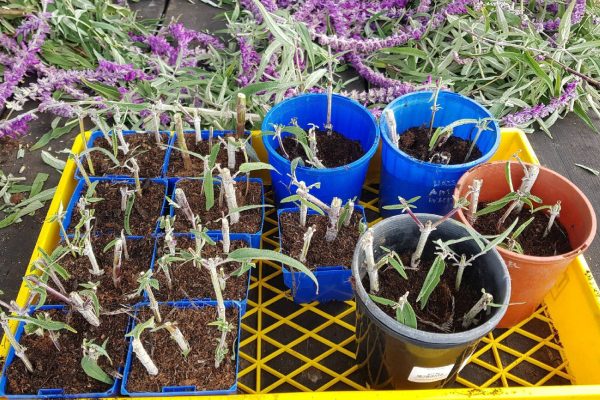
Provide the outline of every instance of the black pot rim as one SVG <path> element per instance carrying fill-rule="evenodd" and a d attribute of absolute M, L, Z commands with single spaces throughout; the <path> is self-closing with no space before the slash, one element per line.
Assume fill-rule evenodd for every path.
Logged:
<path fill-rule="evenodd" d="M 502 305 L 492 317 L 484 323 L 466 331 L 451 333 L 444 333 L 428 332 L 406 326 L 398 322 L 387 314 L 373 301 L 369 297 L 362 283 L 358 262 L 361 248 L 358 244 L 353 255 L 352 268 L 352 274 L 355 282 L 354 291 L 356 302 L 361 303 L 365 311 L 376 324 L 390 334 L 398 336 L 414 344 L 421 345 L 432 348 L 449 348 L 470 343 L 478 340 L 495 328 L 506 312 L 510 296 L 510 278 L 508 270 L 502 258 L 495 248 L 490 251 L 501 268 L 502 280 L 507 289 L 504 298 L 494 300 Z M 372 227 L 387 225 L 415 224 L 410 215 L 400 214 L 383 220 Z M 419 219 L 435 221 L 440 220 L 440 216 L 432 214 L 418 213 Z M 450 218 L 441 224 L 438 229 L 447 224 L 452 224 L 458 226 L 468 233 L 463 224 Z M 362 235 L 358 243 L 362 242 Z"/>

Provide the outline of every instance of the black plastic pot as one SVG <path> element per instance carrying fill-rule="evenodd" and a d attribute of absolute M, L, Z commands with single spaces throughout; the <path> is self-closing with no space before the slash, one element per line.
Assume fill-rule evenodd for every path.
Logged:
<path fill-rule="evenodd" d="M 494 302 L 504 306 L 492 309 L 489 316 L 477 326 L 464 332 L 444 334 L 421 331 L 401 324 L 381 310 L 379 306 L 371 300 L 361 282 L 366 272 L 364 265 L 364 253 L 358 245 L 352 262 L 352 273 L 355 280 L 357 355 L 357 361 L 370 388 L 381 389 L 390 388 L 401 389 L 442 387 L 452 382 L 475 349 L 480 339 L 493 330 L 505 313 L 510 296 L 510 280 L 507 268 L 499 254 L 495 249 L 476 259 L 472 266 L 466 268 L 463 278 L 463 285 L 472 282 L 494 296 Z M 419 236 L 419 228 L 408 215 L 398 215 L 384 220 L 373 226 L 375 260 L 383 256 L 382 246 L 399 252 L 416 247 Z M 425 252 L 435 250 L 432 241 L 440 238 L 444 240 L 460 238 L 469 235 L 463 224 L 453 220 L 448 220 L 440 225 L 430 236 Z M 474 240 L 451 246 L 457 253 L 475 254 L 480 250 Z M 417 214 L 421 221 L 436 221 L 441 217 L 431 214 Z"/>

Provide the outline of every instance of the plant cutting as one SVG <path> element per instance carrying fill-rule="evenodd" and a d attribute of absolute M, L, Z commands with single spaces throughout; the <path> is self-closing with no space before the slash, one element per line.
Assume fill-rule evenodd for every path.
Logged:
<path fill-rule="evenodd" d="M 463 200 L 457 201 L 454 208 L 445 215 L 415 214 L 411 211 L 418 199 L 405 200 L 400 197 L 400 204 L 393 207 L 407 213 L 386 219 L 367 230 L 362 236 L 354 252 L 352 271 L 357 307 L 357 361 L 367 374 L 371 387 L 417 388 L 438 387 L 451 383 L 480 340 L 494 328 L 505 312 L 510 294 L 510 282 L 506 267 L 494 246 L 507 237 L 516 224 L 489 242 L 473 231 L 449 218 L 467 203 Z"/>
<path fill-rule="evenodd" d="M 309 275 L 316 281 L 315 277 L 304 265 L 293 259 L 270 250 L 239 248 L 221 256 L 207 257 L 204 253 L 205 247 L 210 240 L 205 231 L 195 231 L 193 241 L 195 246 L 180 253 L 181 258 L 199 268 L 205 269 L 210 277 L 210 284 L 215 302 L 197 303 L 184 302 L 161 305 L 155 301 L 153 291 L 160 289 L 157 281 L 151 281 L 151 270 L 140 278 L 140 288 L 146 291 L 149 299 L 149 310 L 143 309 L 138 312 L 138 318 L 147 322 L 137 324 L 129 335 L 133 338 L 127 360 L 127 370 L 122 389 L 124 394 L 162 391 L 204 393 L 214 391 L 218 393 L 227 393 L 235 390 L 237 367 L 237 346 L 233 359 L 226 357 L 239 333 L 241 311 L 237 303 L 224 300 L 223 292 L 226 286 L 227 279 L 223 267 L 234 262 L 239 264 L 242 273 L 246 273 L 252 266 L 255 259 L 283 262 Z M 157 329 L 144 341 L 141 337 L 145 328 L 154 328 L 154 318 L 160 321 L 165 318 L 164 331 Z M 190 380 L 188 371 L 196 371 L 195 378 Z M 180 351 L 173 353 L 169 346 L 178 346 Z M 198 362 L 207 358 L 214 359 L 214 363 Z M 153 360 L 149 354 L 162 354 Z M 197 326 L 207 326 L 207 329 L 199 330 Z M 206 340 L 206 335 L 212 336 L 214 340 Z M 181 364 L 186 365 L 185 372 L 180 368 Z M 163 340 L 169 336 L 169 343 Z M 175 326 L 181 330 L 177 334 Z M 132 352 L 137 357 L 134 361 Z"/>
<path fill-rule="evenodd" d="M 182 107 L 182 110 L 187 118 L 193 121 L 194 131 L 184 131 L 181 115 L 177 114 L 175 118 L 175 133 L 168 151 L 168 176 L 189 177 L 202 175 L 207 167 L 203 159 L 215 153 L 212 163 L 216 163 L 226 166 L 234 174 L 242 164 L 251 160 L 258 161 L 251 144 L 251 135 L 248 135 L 244 129 L 245 123 L 245 96 L 243 102 L 238 99 L 238 111 L 236 115 L 236 131 L 214 130 L 212 126 L 207 130 L 201 130 L 201 119 L 197 111 L 191 113 Z M 200 162 L 192 157 L 201 158 Z"/>
<path fill-rule="evenodd" d="M 102 180 L 97 183 L 93 182 L 93 191 L 84 180 L 78 183 L 72 196 L 62 224 L 67 227 L 67 233 L 74 233 L 74 228 L 81 220 L 82 206 L 77 214 L 75 210 L 81 198 L 85 198 L 85 209 L 93 210 L 94 224 L 92 234 L 117 234 L 124 230 L 127 236 L 141 236 L 153 233 L 156 229 L 158 220 L 162 213 L 167 187 L 167 181 L 156 179 L 121 179 L 117 180 Z"/>
<path fill-rule="evenodd" d="M 250 172 L 259 169 L 268 169 L 273 168 L 266 164 L 258 162 L 243 163 L 233 176 L 228 168 L 222 168 L 219 164 L 214 164 L 209 160 L 208 165 L 214 165 L 214 170 L 218 172 L 218 176 L 213 177 L 213 171 L 209 168 L 204 168 L 204 175 L 202 179 L 182 179 L 176 182 L 172 198 L 168 200 L 171 206 L 171 216 L 177 217 L 173 226 L 176 232 L 187 232 L 192 228 L 196 229 L 195 218 L 196 214 L 201 224 L 211 231 L 218 231 L 222 225 L 222 218 L 228 218 L 228 226 L 232 233 L 247 233 L 251 235 L 252 246 L 259 247 L 264 217 L 264 208 L 270 206 L 264 203 L 264 191 L 261 179 L 247 177 Z M 246 178 L 237 178 L 243 174 L 247 174 Z"/>
<path fill-rule="evenodd" d="M 476 192 L 478 206 L 457 213 L 460 220 L 484 234 L 492 234 L 519 217 L 519 226 L 507 240 L 499 244 L 498 251 L 508 266 L 513 286 L 509 308 L 499 327 L 512 327 L 533 313 L 558 280 L 569 264 L 590 246 L 596 231 L 596 216 L 588 199 L 573 183 L 555 172 L 544 167 L 522 162 L 517 157 L 516 161 L 488 163 L 469 170 L 459 181 L 454 194 L 464 196 Z"/>
<path fill-rule="evenodd" d="M 298 157 L 304 161 L 296 169 L 297 178 L 309 186 L 320 181 L 321 187 L 315 188 L 313 195 L 328 205 L 335 196 L 345 201 L 359 198 L 369 162 L 377 148 L 379 140 L 379 130 L 372 115 L 366 108 L 354 101 L 339 95 L 309 94 L 288 99 L 278 104 L 269 111 L 262 122 L 263 142 L 268 154 L 269 162 L 275 168 L 271 172 L 272 183 L 277 204 L 290 195 L 291 169 L 292 161 Z"/>
<path fill-rule="evenodd" d="M 127 164 L 134 158 L 139 164 L 139 176 L 143 178 L 160 178 L 166 174 L 166 161 L 167 149 L 170 139 L 169 134 L 161 131 L 159 124 L 154 123 L 151 130 L 143 131 L 124 131 L 123 126 L 128 115 L 122 115 L 119 108 L 115 106 L 113 115 L 114 123 L 112 130 L 103 115 L 95 111 L 89 112 L 89 117 L 97 128 L 87 140 L 83 134 L 85 145 L 80 157 L 85 157 L 87 164 L 79 163 L 77 174 L 98 177 L 124 177 L 131 176 L 131 171 Z M 83 167 L 88 167 L 82 172 Z"/>
<path fill-rule="evenodd" d="M 296 193 L 281 200 L 282 206 L 290 204 L 292 208 L 283 208 L 278 211 L 278 218 L 280 245 L 281 252 L 299 260 L 311 269 L 319 282 L 319 288 L 304 274 L 282 267 L 284 283 L 288 287 L 295 302 L 302 303 L 317 301 L 321 302 L 352 299 L 352 288 L 350 284 L 350 275 L 351 255 L 361 233 L 366 229 L 364 209 L 350 200 L 344 204 L 335 196 L 328 206 L 309 192 L 319 184 L 308 185 L 298 181 L 296 175 L 298 158 L 292 164 L 291 184 Z"/>
<path fill-rule="evenodd" d="M 127 324 L 127 314 L 121 313 L 103 316 L 101 326 L 93 327 L 81 314 L 68 312 L 64 306 L 54 306 L 18 307 L 12 302 L 10 305 L 1 304 L 14 314 L 10 317 L 0 311 L 0 320 L 4 328 L 5 317 L 19 322 L 15 335 L 5 330 L 12 345 L 5 363 L 0 381 L 0 394 L 9 396 L 16 395 L 26 398 L 73 398 L 107 396 L 116 395 L 116 378 L 120 378 L 119 369 L 123 366 L 125 355 L 125 342 L 123 338 Z"/>
<path fill-rule="evenodd" d="M 473 166 L 487 161 L 494 153 L 499 145 L 500 133 L 498 125 L 487 110 L 473 100 L 458 94 L 441 90 L 441 81 L 436 81 L 436 90 L 411 93 L 400 97 L 386 107 L 379 122 L 383 138 L 380 192 L 380 201 L 383 216 L 397 214 L 399 210 L 391 210 L 384 207 L 396 203 L 398 196 L 409 198 L 420 197 L 416 204 L 420 211 L 443 215 L 452 208 L 452 194 L 457 181 L 463 173 Z"/>

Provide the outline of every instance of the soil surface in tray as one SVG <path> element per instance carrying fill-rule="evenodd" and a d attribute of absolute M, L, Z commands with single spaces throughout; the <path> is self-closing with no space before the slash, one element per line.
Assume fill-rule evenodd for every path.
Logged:
<path fill-rule="evenodd" d="M 123 254 L 121 269 L 122 273 L 119 287 L 115 287 L 113 280 L 113 261 L 114 247 L 103 253 L 104 247 L 113 240 L 113 236 L 92 237 L 92 244 L 97 261 L 104 273 L 98 277 L 90 272 L 91 265 L 88 257 L 82 256 L 75 258 L 69 253 L 60 261 L 60 265 L 72 275 L 65 285 L 68 292 L 81 289 L 78 284 L 90 282 L 100 282 L 97 293 L 101 306 L 107 310 L 118 308 L 123 304 L 129 304 L 136 303 L 142 300 L 142 295 L 135 295 L 138 286 L 137 280 L 140 273 L 146 271 L 150 268 L 154 245 L 154 239 L 148 238 L 126 240 L 128 250 L 130 258 L 126 260 Z"/>
<path fill-rule="evenodd" d="M 308 227 L 315 225 L 316 229 L 311 241 L 305 264 L 308 268 L 313 268 L 321 266 L 343 266 L 349 268 L 351 265 L 353 255 L 358 239 L 360 235 L 358 226 L 362 217 L 358 212 L 354 212 L 349 226 L 343 226 L 340 230 L 335 240 L 331 242 L 325 241 L 325 235 L 329 221 L 328 216 L 314 215 L 308 215 L 306 227 L 300 226 L 299 219 L 299 213 L 283 212 L 280 217 L 282 252 L 294 258 L 299 259 L 303 245 L 303 237 Z"/>
<path fill-rule="evenodd" d="M 396 270 L 388 264 L 379 270 L 380 291 L 375 295 L 396 301 L 408 291 L 409 293 L 408 299 L 417 316 L 417 328 L 422 331 L 435 332 L 460 332 L 465 330 L 462 326 L 462 317 L 475 305 L 482 295 L 483 281 L 476 271 L 478 265 L 476 260 L 472 266 L 466 268 L 463 276 L 461 285 L 458 294 L 455 290 L 455 281 L 457 268 L 447 263 L 445 270 L 439 283 L 430 296 L 425 308 L 421 311 L 420 304 L 416 300 L 426 278 L 428 272 L 433 262 L 433 257 L 426 258 L 425 253 L 417 270 L 406 269 L 408 280 L 402 278 Z M 405 266 L 409 266 L 413 249 L 409 252 L 404 252 L 399 254 Z M 378 305 L 381 309 L 395 320 L 395 310 L 388 306 Z M 426 322 L 441 326 L 448 322 L 449 327 L 448 331 L 443 331 Z M 366 274 L 362 282 L 365 288 L 369 289 L 369 280 Z M 484 316 L 480 323 L 487 319 L 484 312 L 478 316 Z M 471 325 L 470 330 L 475 325 Z"/>
<path fill-rule="evenodd" d="M 163 146 L 157 145 L 153 133 L 139 133 L 141 134 L 124 135 L 124 139 L 129 145 L 129 152 L 125 156 L 120 149 L 117 158 L 121 163 L 134 156 L 140 168 L 140 177 L 156 178 L 161 176 L 161 171 L 164 161 L 167 145 L 169 140 L 169 136 L 165 134 L 161 134 Z M 115 175 L 123 175 L 132 176 L 132 172 L 125 167 L 115 166 L 113 162 L 105 155 L 98 151 L 92 151 L 91 156 L 95 172 L 94 176 Z M 93 146 L 104 148 L 112 153 L 112 147 L 103 136 L 95 139 Z M 89 175 L 89 171 L 86 160 L 82 160 L 84 166 Z"/>
<path fill-rule="evenodd" d="M 124 365 L 126 353 L 126 341 L 124 337 L 129 317 L 124 313 L 113 315 L 100 315 L 101 327 L 93 327 L 77 312 L 67 313 L 60 310 L 47 310 L 52 320 L 65 322 L 78 332 L 60 331 L 59 342 L 63 351 L 58 351 L 46 333 L 44 337 L 23 334 L 20 343 L 27 348 L 27 354 L 33 365 L 34 372 L 30 373 L 25 367 L 21 360 L 15 357 L 8 369 L 8 377 L 7 394 L 26 394 L 37 395 L 38 389 L 43 388 L 64 388 L 66 393 L 74 394 L 106 392 L 112 386 L 88 377 L 80 366 L 82 355 L 81 347 L 84 339 L 93 340 L 97 344 L 101 344 L 108 338 L 106 350 L 113 362 L 112 367 L 105 357 L 100 358 L 98 363 L 105 372 L 115 371 Z"/>
<path fill-rule="evenodd" d="M 349 139 L 339 133 L 334 131 L 329 135 L 324 131 L 316 130 L 317 148 L 317 156 L 326 168 L 333 168 L 343 166 L 351 163 L 362 157 L 364 153 L 359 141 Z M 293 160 L 299 157 L 304 161 L 306 165 L 309 165 L 304 148 L 296 140 L 293 136 L 288 136 L 283 139 L 283 147 L 287 153 L 287 157 L 280 146 L 276 150 L 281 156 L 289 160 Z"/>
<path fill-rule="evenodd" d="M 238 312 L 236 308 L 226 308 L 226 316 L 228 323 L 233 324 L 233 330 L 227 334 L 227 347 L 229 351 L 218 369 L 215 368 L 215 350 L 217 341 L 221 334 L 217 327 L 208 325 L 217 319 L 216 309 L 212 307 L 178 309 L 165 306 L 161 306 L 160 310 L 164 320 L 176 323 L 192 349 L 187 357 L 183 357 L 179 348 L 166 330 L 162 329 L 156 332 L 143 332 L 141 339 L 144 347 L 151 356 L 157 367 L 159 372 L 157 376 L 150 376 L 134 355 L 127 383 L 127 391 L 132 392 L 161 392 L 162 386 L 195 386 L 197 391 L 218 390 L 227 390 L 235 383 L 236 371 L 236 361 L 231 358 L 233 345 L 237 338 Z M 143 322 L 153 316 L 149 309 L 145 309 L 138 316 Z"/>
<path fill-rule="evenodd" d="M 87 206 L 94 210 L 93 230 L 97 233 L 118 233 L 125 228 L 125 212 L 121 210 L 121 196 L 120 187 L 125 185 L 130 190 L 134 190 L 136 185 L 116 182 L 99 182 L 96 187 L 96 193 L 93 197 L 104 199 Z M 165 192 L 165 186 L 150 180 L 143 180 L 141 184 L 142 188 L 142 196 L 136 196 L 130 218 L 130 224 L 131 232 L 126 235 L 139 236 L 149 235 L 155 231 L 157 221 L 161 215 Z M 74 209 L 72 220 L 68 232 L 72 233 L 80 218 L 79 212 Z"/>
<path fill-rule="evenodd" d="M 174 147 L 171 151 L 168 170 L 168 176 L 187 177 L 202 177 L 204 170 L 204 164 L 202 160 L 194 156 L 190 156 L 192 163 L 192 169 L 187 171 L 184 167 L 183 159 L 179 150 L 177 142 L 175 140 Z M 186 143 L 189 151 L 203 155 L 209 155 L 211 148 L 208 139 L 202 141 L 196 144 L 194 134 L 186 134 Z M 228 159 L 227 152 L 224 146 L 221 147 L 217 157 L 216 163 L 225 168 L 228 164 Z M 240 165 L 245 162 L 242 151 L 236 151 L 236 167 L 229 171 L 233 174 L 237 171 Z M 212 145 L 219 143 L 219 138 L 213 137 Z M 226 138 L 234 135 L 227 135 L 223 138 Z"/>
<path fill-rule="evenodd" d="M 0 164 L 4 164 L 8 163 L 13 164 L 16 160 L 16 152 L 19 147 L 19 142 L 17 139 L 13 139 L 8 137 L 2 137 L 0 140 Z"/>
<path fill-rule="evenodd" d="M 430 161 L 431 157 L 429 150 L 429 140 L 428 136 L 429 132 L 429 127 L 415 127 L 407 130 L 399 136 L 399 148 L 406 153 L 413 157 L 423 161 L 439 163 L 440 162 L 435 160 Z M 450 156 L 450 160 L 448 164 L 452 165 L 457 164 L 461 164 L 475 160 L 482 156 L 481 151 L 475 146 L 469 158 L 465 162 L 465 159 L 472 142 L 452 135 L 444 144 L 438 147 L 437 152 L 447 152 Z"/>
<path fill-rule="evenodd" d="M 170 269 L 173 288 L 170 292 L 164 272 L 160 270 L 155 261 L 154 276 L 159 282 L 159 290 L 154 293 L 158 301 L 174 301 L 178 300 L 215 298 L 213 287 L 209 272 L 206 268 L 194 266 L 192 262 L 180 263 L 173 263 Z M 226 287 L 223 293 L 224 300 L 240 300 L 246 297 L 248 278 L 248 272 L 241 277 L 231 276 L 226 281 Z M 222 248 L 222 241 L 213 246 L 206 244 L 202 250 L 202 255 L 205 259 L 223 255 Z M 186 250 L 190 248 L 195 248 L 195 240 L 184 237 L 176 237 L 178 249 Z M 239 268 L 240 264 L 231 262 L 222 266 L 227 277 Z M 164 241 L 159 238 L 156 261 L 169 250 L 164 248 Z M 243 241 L 231 241 L 231 251 L 249 246 Z"/>
<path fill-rule="evenodd" d="M 524 254 L 532 256 L 548 257 L 556 255 L 568 253 L 572 250 L 567 233 L 557 217 L 548 235 L 544 239 L 543 234 L 549 222 L 549 215 L 542 210 L 532 214 L 528 208 L 524 207 L 519 214 L 514 210 L 499 231 L 497 224 L 504 213 L 505 209 L 481 216 L 476 219 L 474 226 L 477 231 L 484 235 L 496 235 L 502 232 L 512 224 L 517 216 L 519 220 L 516 228 L 528 220 L 533 216 L 534 219 L 517 238 L 517 242 L 521 245 Z M 479 206 L 480 210 L 486 207 L 485 202 Z"/>
<path fill-rule="evenodd" d="M 183 180 L 178 182 L 176 187 L 183 189 L 194 215 L 199 215 L 202 225 L 210 230 L 221 230 L 221 223 L 219 219 L 224 215 L 228 215 L 229 211 L 226 203 L 224 199 L 220 208 L 219 203 L 219 199 L 220 185 L 215 183 L 214 188 L 215 204 L 210 210 L 206 211 L 205 201 L 205 197 L 202 191 L 202 180 Z M 257 232 L 261 229 L 262 211 L 261 207 L 240 212 L 239 222 L 235 224 L 230 224 L 230 233 L 248 233 L 252 234 Z M 248 195 L 244 197 L 246 182 L 236 182 L 236 195 L 238 208 L 249 205 L 257 205 L 262 204 L 262 196 L 261 185 L 257 182 L 251 182 Z M 180 209 L 175 209 L 176 221 L 174 227 L 176 232 L 189 232 L 192 228 L 191 224 Z"/>

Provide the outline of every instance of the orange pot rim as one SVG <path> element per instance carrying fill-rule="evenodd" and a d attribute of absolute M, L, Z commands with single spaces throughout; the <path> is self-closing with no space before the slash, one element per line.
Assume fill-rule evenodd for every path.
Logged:
<path fill-rule="evenodd" d="M 514 252 L 496 245 L 496 247 L 501 255 L 515 259 L 537 264 L 545 264 L 552 263 L 574 258 L 587 250 L 593 241 L 597 228 L 597 221 L 593 206 L 585 194 L 573 183 L 568 179 L 554 171 L 541 165 L 538 165 L 541 171 L 555 179 L 565 181 L 572 189 L 572 194 L 581 197 L 587 208 L 591 217 L 591 228 L 589 233 L 581 245 L 567 253 L 547 257 L 526 255 Z M 455 188 L 454 195 L 457 196 L 463 191 L 463 187 L 468 177 L 475 171 L 479 169 L 488 168 L 497 165 L 505 165 L 506 161 L 493 161 L 495 162 L 484 163 L 472 168 L 463 174 L 457 183 Z M 471 227 L 471 225 L 465 216 L 462 209 L 458 210 L 457 215 L 461 222 Z M 523 162 L 524 165 L 530 166 L 535 164 Z M 510 161 L 511 164 L 519 164 L 514 161 Z"/>

